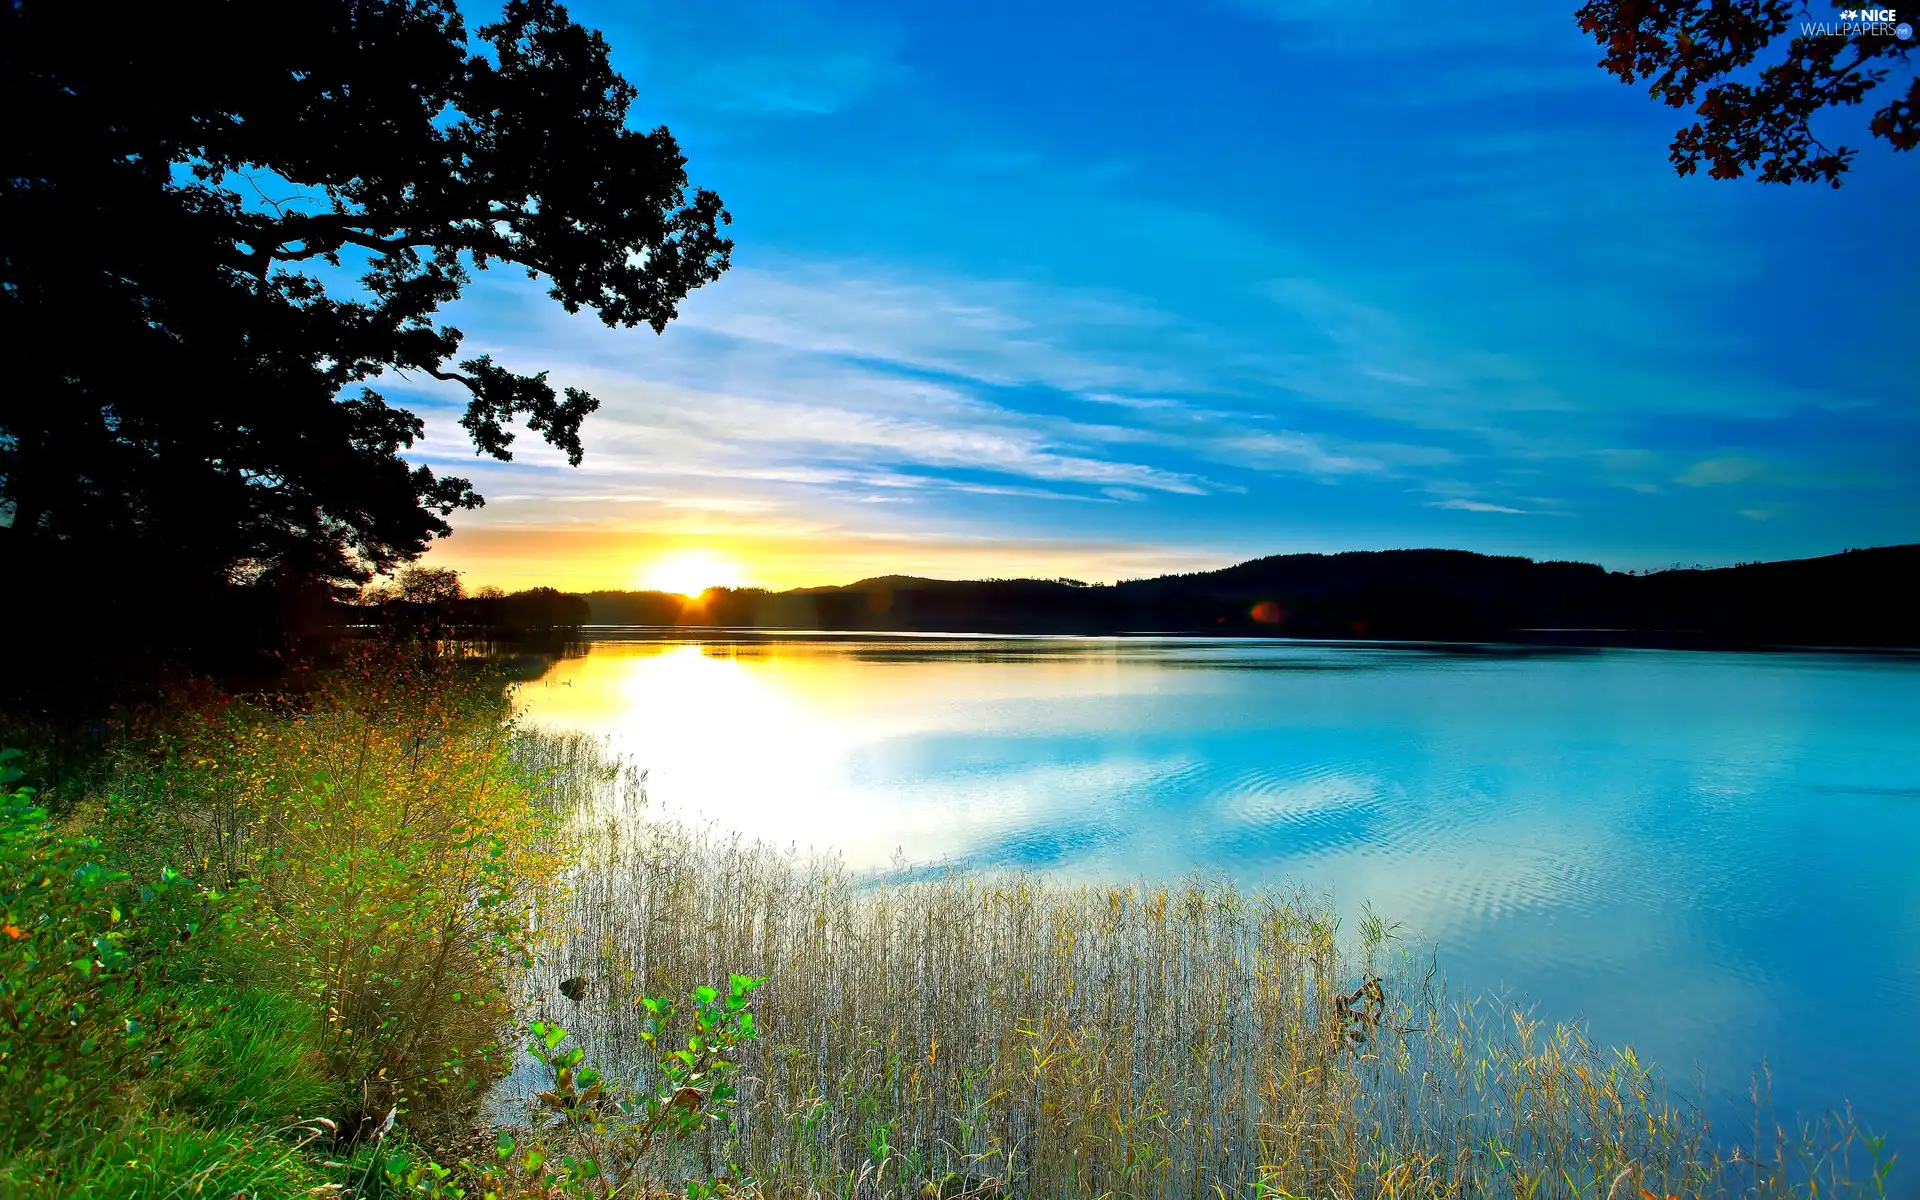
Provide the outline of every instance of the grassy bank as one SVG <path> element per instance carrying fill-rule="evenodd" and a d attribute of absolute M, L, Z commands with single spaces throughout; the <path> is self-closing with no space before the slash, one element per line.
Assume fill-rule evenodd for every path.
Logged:
<path fill-rule="evenodd" d="M 1345 933 L 1317 903 L 1206 879 L 1174 886 L 1072 887 L 1040 879 L 951 873 L 891 881 L 856 878 L 838 862 L 654 818 L 638 780 L 585 739 L 515 730 L 492 677 L 465 665 L 369 658 L 294 697 L 244 703 L 202 696 L 154 734 L 119 747 L 83 794 L 39 798 L 7 783 L 0 979 L 0 1194 L 27 1196 L 897 1196 L 1594 1197 L 1876 1194 L 1888 1156 L 1842 1119 L 1803 1129 L 1713 1130 L 1634 1057 L 1508 1010 L 1459 998 L 1376 919 Z"/>
<path fill-rule="evenodd" d="M 518 762 L 498 685 L 462 665 L 366 658 L 300 695 L 245 703 L 204 693 L 185 696 L 161 731 L 118 747 L 79 794 L 41 796 L 23 787 L 27 756 L 7 769 L 0 981 L 0 1193 L 25 1196 L 167 1196 L 300 1195 L 320 1186 L 355 1187 L 380 1174 L 350 1160 L 383 1124 L 432 1143 L 460 1134 L 504 1067 L 514 974 L 530 959 L 529 915 L 555 881 L 564 856 L 552 789 Z"/>

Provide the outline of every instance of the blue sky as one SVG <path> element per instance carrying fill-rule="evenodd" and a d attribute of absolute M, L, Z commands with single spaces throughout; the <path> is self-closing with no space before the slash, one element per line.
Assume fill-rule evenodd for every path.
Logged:
<path fill-rule="evenodd" d="M 525 278 L 484 273 L 450 316 L 478 350 L 600 395 L 580 470 L 529 444 L 511 466 L 477 463 L 459 441 L 447 394 L 392 389 L 433 414 L 423 459 L 470 474 L 490 501 L 433 554 L 481 582 L 625 586 L 663 557 L 708 555 L 731 581 L 785 586 L 886 573 L 1127 577 L 1290 551 L 1437 545 L 1641 567 L 1795 556 L 1920 539 L 1920 397 L 1911 363 L 1920 157 L 1867 143 L 1843 190 L 1675 178 L 1665 148 L 1682 116 L 1601 72 L 1566 3 L 1499 6 L 1393 0 L 1075 5 L 582 2 L 573 15 L 607 33 L 617 65 L 640 89 L 635 122 L 674 130 L 697 182 L 720 191 L 735 219 L 735 269 L 692 299 L 663 337 L 567 317 Z M 1864 109 L 1834 127 L 1863 144 Z"/>

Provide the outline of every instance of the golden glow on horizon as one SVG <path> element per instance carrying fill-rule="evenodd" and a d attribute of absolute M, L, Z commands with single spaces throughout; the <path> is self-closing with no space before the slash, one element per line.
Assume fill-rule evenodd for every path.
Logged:
<path fill-rule="evenodd" d="M 733 560 L 711 552 L 694 550 L 672 552 L 655 560 L 645 568 L 640 577 L 640 586 L 648 590 L 671 592 L 694 598 L 711 588 L 740 586 L 743 581 L 741 566 Z"/>
<path fill-rule="evenodd" d="M 434 545 L 425 564 L 460 570 L 469 589 L 492 585 L 511 591 L 544 585 L 577 592 L 658 588 L 683 593 L 713 586 L 759 586 L 778 591 L 796 587 L 847 584 L 865 578 L 896 574 L 952 579 L 1023 576 L 1101 581 L 1222 567 L 1251 555 L 1122 543 L 1086 543 L 1069 541 L 964 539 L 922 535 L 855 535 L 833 530 L 705 530 L 694 536 L 676 531 L 558 526 L 493 528 L 475 524 Z M 654 569 L 674 565 L 674 581 L 654 578 Z M 721 570 L 678 569 L 687 563 L 715 562 Z"/>

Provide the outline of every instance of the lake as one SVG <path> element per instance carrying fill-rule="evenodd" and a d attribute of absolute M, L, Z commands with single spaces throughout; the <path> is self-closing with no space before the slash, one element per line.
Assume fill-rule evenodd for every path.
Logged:
<path fill-rule="evenodd" d="M 1703 1078 L 1711 1106 L 1724 1113 L 1765 1059 L 1779 1109 L 1808 1116 L 1851 1099 L 1867 1125 L 1902 1150 L 1903 1193 L 1920 1167 L 1920 655 L 1743 654 L 1215 640 L 683 635 L 598 631 L 584 656 L 562 659 L 517 695 L 530 722 L 605 735 L 648 772 L 651 804 L 778 842 L 838 848 L 858 870 L 954 861 L 1106 879 L 1222 870 L 1249 884 L 1296 883 L 1327 896 L 1350 917 L 1366 902 L 1436 954 L 1455 986 L 1517 998 L 1552 1020 L 1583 1018 L 1600 1041 L 1631 1044 L 1681 1085 Z"/>

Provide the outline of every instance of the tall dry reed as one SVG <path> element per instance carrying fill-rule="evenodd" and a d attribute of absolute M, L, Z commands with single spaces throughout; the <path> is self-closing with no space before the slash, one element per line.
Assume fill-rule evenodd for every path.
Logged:
<path fill-rule="evenodd" d="M 1875 1193 L 1886 1181 L 1850 1118 L 1723 1144 L 1696 1110 L 1671 1100 L 1659 1076 L 1628 1051 L 1594 1046 L 1577 1027 L 1540 1025 L 1520 1010 L 1452 997 L 1443 978 L 1392 945 L 1378 921 L 1348 940 L 1326 909 L 1288 892 L 1247 891 L 1222 878 L 1106 887 L 958 871 L 905 879 L 860 878 L 829 854 L 800 853 L 650 815 L 639 777 L 610 767 L 589 739 L 533 735 L 520 750 L 576 808 L 582 847 L 564 909 L 545 913 L 547 951 L 529 979 L 528 1005 L 574 1030 L 604 1066 L 644 1084 L 638 997 L 677 994 L 741 971 L 770 979 L 755 1001 L 763 1036 L 746 1057 L 736 1119 L 683 1165 L 692 1174 L 741 1169 L 772 1195 L 1086 1197 L 1597 1197 Z M 562 997 L 560 982 L 583 981 L 580 1000 Z"/>

